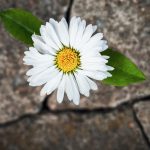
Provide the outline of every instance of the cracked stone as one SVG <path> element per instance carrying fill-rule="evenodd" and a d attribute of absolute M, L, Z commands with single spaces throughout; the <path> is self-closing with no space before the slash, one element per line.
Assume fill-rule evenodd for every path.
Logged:
<path fill-rule="evenodd" d="M 144 129 L 146 135 L 149 139 L 149 143 L 150 141 L 150 101 L 145 101 L 147 102 L 140 102 L 134 105 L 134 108 L 136 112 L 137 117 Z"/>
<path fill-rule="evenodd" d="M 5 126 L 2 128 L 0 128 L 0 140 L 1 150 L 13 150 L 11 149 L 20 150 L 28 150 L 26 149 L 35 150 L 47 150 L 51 149 L 60 150 L 86 150 L 84 149 L 91 150 L 98 150 L 102 148 L 104 150 L 150 150 L 146 144 L 138 127 L 133 118 L 132 113 L 129 109 L 123 110 L 106 113 L 102 113 L 98 112 L 96 113 L 82 114 L 74 113 L 50 114 L 51 113 L 38 116 L 27 117 L 15 123 L 10 126 Z"/>
<path fill-rule="evenodd" d="M 0 86 L 0 100 L 1 104 L 0 105 L 0 123 L 3 123 L 17 118 L 27 113 L 37 113 L 41 107 L 41 102 L 42 104 L 43 97 L 40 97 L 40 88 L 35 88 L 29 87 L 28 83 L 27 82 L 26 72 L 29 68 L 27 66 L 23 65 L 23 63 L 22 59 L 24 55 L 24 52 L 27 48 L 23 46 L 23 44 L 16 41 L 12 39 L 4 29 L 4 28 L 1 23 L 0 26 Z M 58 4 L 55 0 L 41 0 L 43 1 L 37 0 L 10 0 L 4 1 L 2 0 L 0 5 L 0 10 L 13 7 L 19 7 L 24 9 L 29 10 L 38 16 L 39 16 L 47 21 L 49 17 L 53 17 L 58 19 L 63 16 L 66 11 L 69 2 L 66 0 L 62 1 L 60 0 Z"/>
<path fill-rule="evenodd" d="M 130 101 L 138 97 L 143 97 L 150 94 L 150 66 L 146 63 L 150 62 L 150 44 L 149 40 L 150 36 L 150 24 L 149 26 L 150 18 L 149 12 L 150 8 L 150 3 L 146 0 L 127 0 L 129 1 L 123 0 L 83 0 L 75 0 L 72 7 L 71 16 L 79 16 L 83 19 L 87 20 L 89 24 L 90 23 L 98 25 L 98 31 L 104 33 L 104 37 L 106 38 L 108 42 L 110 47 L 113 47 L 123 53 L 135 62 L 142 71 L 146 74 L 147 78 L 146 82 L 134 84 L 127 87 L 114 87 L 107 85 L 102 85 L 98 81 L 99 90 L 92 93 L 89 98 L 83 97 L 81 99 L 80 105 L 76 106 L 69 102 L 65 102 L 61 105 L 56 103 L 56 97 L 54 93 L 50 98 L 48 104 L 51 109 L 78 108 L 85 108 L 90 109 L 102 107 L 115 107 L 120 104 L 126 101 Z"/>

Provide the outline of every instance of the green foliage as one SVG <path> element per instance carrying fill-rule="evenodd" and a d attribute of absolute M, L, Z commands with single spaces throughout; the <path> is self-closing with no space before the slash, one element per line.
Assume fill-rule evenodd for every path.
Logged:
<path fill-rule="evenodd" d="M 3 22 L 6 29 L 13 37 L 21 41 L 26 44 L 31 45 L 33 44 L 31 37 L 33 33 L 39 34 L 39 29 L 42 23 L 42 21 L 38 19 L 38 18 L 34 16 L 30 13 L 21 9 L 11 8 L 12 9 L 5 10 L 0 12 L 0 18 L 2 22 Z"/>
<path fill-rule="evenodd" d="M 103 79 L 103 84 L 104 83 L 116 86 L 124 86 L 128 85 L 132 83 L 139 82 L 145 80 L 145 76 L 131 60 L 122 54 L 118 52 L 111 49 L 108 49 L 101 54 L 104 55 L 110 56 L 110 58 L 108 64 L 109 65 L 115 68 L 111 73 L 112 75 L 113 76 L 104 80 Z"/>

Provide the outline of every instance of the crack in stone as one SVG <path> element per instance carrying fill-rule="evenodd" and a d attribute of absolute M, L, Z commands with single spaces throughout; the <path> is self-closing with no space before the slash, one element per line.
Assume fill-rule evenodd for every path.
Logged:
<path fill-rule="evenodd" d="M 47 111 L 45 110 L 41 112 L 34 114 L 26 114 L 14 120 L 6 122 L 7 123 L 2 123 L 0 124 L 0 128 L 5 128 L 9 126 L 11 126 L 23 120 L 28 118 L 28 119 L 30 118 L 35 119 L 40 116 L 48 114 L 55 114 L 53 115 L 66 114 L 73 113 L 77 115 L 79 114 L 83 115 L 81 114 L 85 115 L 83 114 L 92 114 L 90 113 L 95 114 L 99 113 L 103 114 L 110 113 L 117 110 L 120 111 L 124 109 L 130 109 L 132 108 L 130 104 L 128 103 L 125 104 L 124 102 L 124 104 L 119 106 L 120 107 L 112 108 L 102 108 L 90 109 L 92 110 L 88 109 L 70 109 L 66 110 L 68 109 L 64 110 L 51 110 Z"/>
<path fill-rule="evenodd" d="M 65 17 L 68 23 L 69 23 L 71 15 L 72 5 L 73 7 L 74 0 L 70 0 L 68 8 L 65 14 Z"/>
<path fill-rule="evenodd" d="M 144 140 L 148 147 L 150 147 L 150 143 L 148 137 L 145 132 L 143 127 L 139 119 L 138 118 L 134 109 L 132 105 L 132 109 L 134 121 L 135 121 L 139 129 L 140 130 Z"/>
<path fill-rule="evenodd" d="M 51 95 L 50 95 L 46 97 L 43 103 L 43 105 L 40 111 L 39 110 L 39 114 L 48 113 L 57 113 L 55 114 L 72 112 L 77 113 L 84 113 L 99 112 L 110 112 L 110 111 L 118 109 L 123 106 L 129 106 L 129 105 L 131 106 L 139 102 L 144 101 L 150 101 L 150 95 L 145 96 L 141 97 L 139 97 L 129 100 L 126 101 L 121 103 L 115 107 L 110 107 L 110 106 L 103 108 L 93 108 L 95 109 L 81 108 L 82 109 L 71 108 L 59 110 L 55 109 L 57 110 L 52 110 L 48 107 L 47 102 L 48 104 L 48 100 Z"/>
<path fill-rule="evenodd" d="M 29 118 L 33 118 L 37 119 L 35 118 L 39 115 L 37 114 L 27 114 L 23 115 L 18 118 L 11 121 L 10 121 L 3 123 L 0 124 L 0 128 L 5 128 L 9 126 L 15 125 L 16 123 L 20 122 L 25 119 Z"/>
<path fill-rule="evenodd" d="M 150 95 L 149 95 L 142 97 L 138 97 L 138 98 L 127 101 L 120 104 L 115 107 L 99 108 L 90 109 L 86 108 L 77 109 L 75 108 L 65 109 L 59 110 L 55 109 L 57 110 L 51 110 L 50 108 L 43 110 L 40 111 L 39 114 L 51 113 L 56 114 L 73 112 L 72 113 L 80 114 L 95 113 L 108 113 L 113 111 L 116 110 L 122 109 L 124 107 L 131 107 L 135 104 L 142 101 L 142 102 L 145 101 L 150 101 Z"/>
<path fill-rule="evenodd" d="M 78 109 L 72 109 L 56 110 L 50 110 L 47 106 L 47 101 L 50 95 L 46 97 L 44 102 L 43 105 L 42 109 L 37 113 L 35 114 L 26 114 L 14 120 L 3 123 L 0 124 L 0 128 L 4 128 L 5 127 L 10 126 L 19 122 L 26 118 L 32 118 L 30 117 L 34 118 L 35 116 L 35 118 L 39 116 L 39 115 L 52 114 L 58 115 L 61 114 L 66 114 L 70 113 L 79 114 L 88 114 L 92 113 L 96 114 L 99 113 L 103 114 L 110 113 L 117 110 L 120 111 L 125 108 L 126 109 L 131 108 L 129 109 L 133 109 L 133 105 L 137 103 L 143 101 L 141 102 L 146 101 L 150 101 L 150 95 L 146 96 L 142 98 L 138 98 L 131 101 L 128 101 L 121 104 L 116 107 L 100 108 L 90 109 L 86 108 Z"/>
<path fill-rule="evenodd" d="M 45 112 L 49 111 L 49 108 L 47 104 L 48 102 L 48 100 L 51 95 L 52 94 L 48 95 L 47 95 L 42 102 L 42 105 L 40 110 L 38 111 L 40 112 L 44 112 L 47 111 Z"/>

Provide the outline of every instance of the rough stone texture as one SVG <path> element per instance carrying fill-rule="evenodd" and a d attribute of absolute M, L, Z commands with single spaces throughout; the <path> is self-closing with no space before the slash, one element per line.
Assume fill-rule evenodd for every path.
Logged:
<path fill-rule="evenodd" d="M 115 111 L 111 113 L 105 113 L 103 114 L 99 113 L 81 114 L 67 113 L 54 115 L 50 114 L 46 114 L 41 116 L 31 117 L 25 118 L 19 122 L 10 126 L 5 127 L 0 129 L 0 149 L 3 150 L 37 150 L 96 150 L 101 150 L 99 149 L 108 150 L 147 150 L 149 149 L 143 140 L 143 138 L 132 116 L 132 111 L 128 110 L 123 110 L 119 111 Z"/>
<path fill-rule="evenodd" d="M 135 62 L 139 67 L 145 73 L 147 77 L 147 81 L 142 83 L 126 87 L 112 87 L 104 85 L 100 85 L 98 82 L 99 87 L 98 91 L 92 93 L 89 98 L 83 97 L 81 100 L 80 106 L 75 107 L 74 105 L 70 104 L 60 105 L 56 104 L 54 94 L 50 99 L 49 104 L 48 104 L 50 108 L 56 109 L 57 108 L 61 109 L 66 108 L 85 108 L 92 109 L 96 107 L 114 107 L 121 103 L 134 99 L 138 97 L 142 97 L 150 94 L 150 68 L 148 64 L 150 61 L 150 41 L 149 43 L 150 35 L 150 1 L 148 0 L 105 0 L 74 0 L 72 11 L 72 16 L 79 16 L 88 21 L 88 23 L 97 24 L 98 26 L 98 31 L 103 32 L 105 37 L 108 41 L 110 47 L 114 47 L 125 54 Z"/>
<path fill-rule="evenodd" d="M 27 78 L 25 74 L 28 68 L 27 66 L 23 65 L 23 63 L 22 58 L 23 58 L 26 47 L 11 38 L 6 32 L 3 27 L 1 23 L 0 26 L 0 123 L 1 123 L 15 119 L 20 116 L 25 114 L 26 113 L 35 113 L 40 110 L 41 104 L 41 100 L 44 98 L 40 96 L 39 92 L 40 88 L 33 88 L 29 87 L 27 82 L 26 79 Z M 64 14 L 67 8 L 68 2 L 67 0 L 65 1 L 59 1 L 61 2 L 57 4 L 55 0 L 48 0 L 50 1 L 44 0 L 40 1 L 40 0 L 0 0 L 0 10 L 7 8 L 14 7 L 20 7 L 31 11 L 38 16 L 45 19 L 46 21 L 49 17 L 53 17 L 58 18 Z"/>
<path fill-rule="evenodd" d="M 14 8 L 22 8 L 26 10 L 30 11 L 34 14 L 38 16 L 43 20 L 48 21 L 50 17 L 54 18 L 55 19 L 60 19 L 65 15 L 69 5 L 69 0 L 37 0 L 0 0 L 0 10 L 13 7 Z"/>
<path fill-rule="evenodd" d="M 139 120 L 144 129 L 145 133 L 149 139 L 149 143 L 150 141 L 150 101 L 146 101 L 148 102 L 140 102 L 136 104 L 135 104 L 134 108 L 136 112 L 137 117 Z"/>

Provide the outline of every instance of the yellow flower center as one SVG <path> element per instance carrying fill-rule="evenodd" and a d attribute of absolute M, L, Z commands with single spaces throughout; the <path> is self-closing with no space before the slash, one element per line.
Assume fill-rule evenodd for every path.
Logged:
<path fill-rule="evenodd" d="M 66 47 L 65 47 L 59 51 L 56 56 L 55 63 L 56 66 L 65 73 L 68 73 L 74 71 L 79 67 L 80 63 L 80 59 L 79 52 L 73 49 Z"/>

